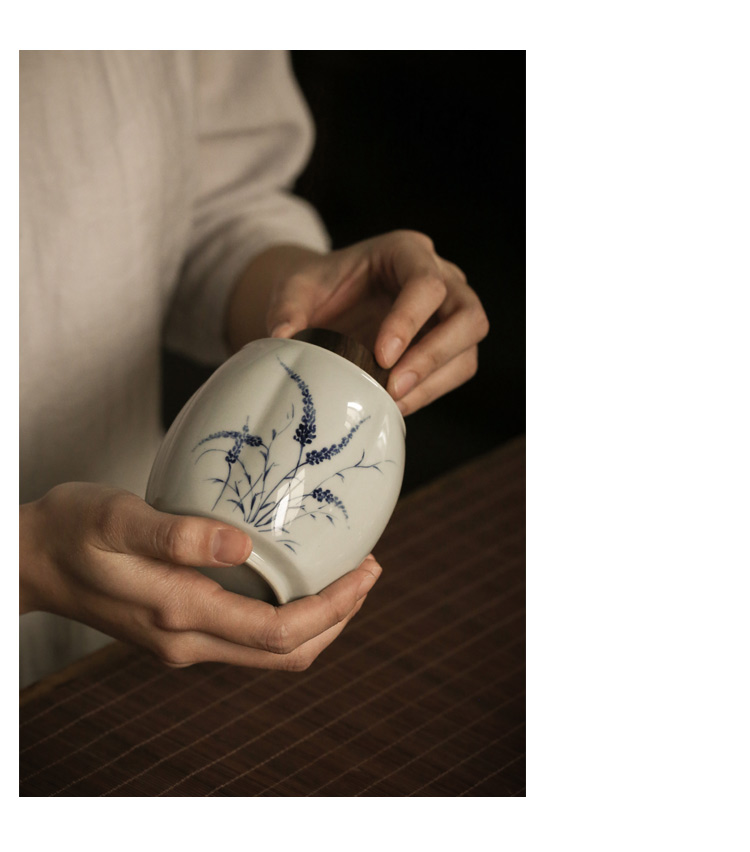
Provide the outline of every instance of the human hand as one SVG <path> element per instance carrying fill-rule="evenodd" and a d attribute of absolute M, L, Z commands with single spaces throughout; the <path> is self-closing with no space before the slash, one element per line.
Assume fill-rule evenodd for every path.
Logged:
<path fill-rule="evenodd" d="M 460 268 L 438 256 L 429 237 L 417 232 L 401 230 L 375 237 L 325 255 L 295 246 L 274 246 L 254 260 L 232 299 L 228 315 L 229 342 L 237 349 L 255 336 L 291 337 L 307 327 L 322 327 L 339 331 L 359 340 L 371 349 L 382 367 L 391 369 L 387 388 L 406 416 L 470 379 L 477 372 L 477 345 L 487 334 L 490 326 L 479 298 L 468 284 Z M 265 331 L 258 329 L 258 313 L 265 319 Z M 267 310 L 258 310 L 265 300 Z"/>
<path fill-rule="evenodd" d="M 252 549 L 250 538 L 232 526 L 204 518 L 175 516 L 159 512 L 131 493 L 90 483 L 67 483 L 54 488 L 39 500 L 21 506 L 21 613 L 40 609 L 78 620 L 116 638 L 148 648 L 169 666 L 182 667 L 204 661 L 217 661 L 253 667 L 299 671 L 305 669 L 335 639 L 358 610 L 382 570 L 372 556 L 322 592 L 278 607 L 231 593 L 189 566 L 225 566 L 243 563 Z"/>

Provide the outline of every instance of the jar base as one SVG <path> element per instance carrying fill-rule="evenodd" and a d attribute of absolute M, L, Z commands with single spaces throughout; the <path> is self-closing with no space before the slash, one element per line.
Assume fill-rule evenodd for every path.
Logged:
<path fill-rule="evenodd" d="M 201 567 L 196 570 L 218 583 L 226 590 L 238 594 L 272 604 L 276 606 L 279 602 L 276 594 L 271 587 L 251 565 L 245 563 L 240 565 L 217 568 L 218 567 Z"/>

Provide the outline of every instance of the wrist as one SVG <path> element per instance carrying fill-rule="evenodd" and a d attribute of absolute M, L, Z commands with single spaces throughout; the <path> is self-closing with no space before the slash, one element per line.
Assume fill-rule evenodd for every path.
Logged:
<path fill-rule="evenodd" d="M 48 557 L 41 543 L 43 541 L 40 520 L 40 512 L 39 501 L 21 504 L 19 512 L 19 613 L 22 614 L 42 609 L 42 601 L 43 577 L 47 572 Z"/>

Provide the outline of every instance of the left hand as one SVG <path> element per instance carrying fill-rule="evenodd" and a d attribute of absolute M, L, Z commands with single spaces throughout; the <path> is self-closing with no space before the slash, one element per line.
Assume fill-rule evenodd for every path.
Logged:
<path fill-rule="evenodd" d="M 244 532 L 220 521 L 199 517 L 173 515 L 157 511 L 132 493 L 94 483 L 63 483 L 50 490 L 40 499 L 20 506 L 20 537 L 19 584 L 21 612 L 44 611 L 75 619 L 118 639 L 147 648 L 169 666 L 182 667 L 209 660 L 256 668 L 301 671 L 307 668 L 355 616 L 382 571 L 373 556 L 320 592 L 278 607 L 224 590 L 220 585 L 192 568 L 197 564 L 222 569 L 245 561 L 253 544 Z"/>
<path fill-rule="evenodd" d="M 438 256 L 429 237 L 417 232 L 400 230 L 359 242 L 349 247 L 324 254 L 295 246 L 276 246 L 259 255 L 250 265 L 231 302 L 228 317 L 228 336 L 235 349 L 262 333 L 288 338 L 308 327 L 324 327 L 345 333 L 370 347 L 382 367 L 391 369 L 387 389 L 406 416 L 469 380 L 477 371 L 477 344 L 487 335 L 490 326 L 480 301 L 458 266 Z M 258 330 L 257 304 L 266 299 L 265 332 Z"/>

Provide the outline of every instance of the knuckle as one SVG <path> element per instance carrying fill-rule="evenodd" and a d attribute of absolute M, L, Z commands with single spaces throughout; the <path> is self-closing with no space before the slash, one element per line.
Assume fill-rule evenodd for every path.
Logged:
<path fill-rule="evenodd" d="M 123 500 L 120 494 L 109 493 L 103 496 L 96 509 L 95 519 L 98 526 L 103 531 L 115 525 L 118 519 L 121 515 Z"/>
<path fill-rule="evenodd" d="M 152 619 L 155 626 L 159 629 L 168 632 L 181 632 L 190 629 L 184 608 L 180 606 L 175 606 L 173 602 L 159 605 L 154 609 Z"/>
<path fill-rule="evenodd" d="M 464 381 L 465 381 L 473 377 L 478 371 L 478 348 L 475 346 L 468 349 L 465 356 L 464 377 Z"/>
<path fill-rule="evenodd" d="M 450 261 L 445 261 L 446 264 L 451 272 L 457 279 L 462 285 L 468 286 L 468 280 L 466 275 L 462 269 L 457 265 Z"/>
<path fill-rule="evenodd" d="M 423 290 L 430 296 L 433 301 L 442 304 L 448 293 L 448 289 L 444 280 L 438 275 L 434 273 L 429 273 L 424 276 L 420 282 Z"/>
<path fill-rule="evenodd" d="M 183 668 L 192 665 L 196 662 L 185 640 L 181 637 L 167 637 L 159 641 L 155 649 L 155 653 L 158 659 L 165 665 L 172 668 Z"/>
<path fill-rule="evenodd" d="M 408 242 L 409 243 L 415 243 L 425 248 L 430 252 L 434 252 L 434 244 L 432 239 L 427 235 L 419 231 L 408 229 L 399 229 L 391 233 L 393 238 L 400 243 Z"/>
<path fill-rule="evenodd" d="M 478 314 L 476 320 L 476 325 L 481 336 L 480 339 L 484 339 L 489 334 L 490 328 L 489 320 L 484 310 L 480 305 L 478 308 Z"/>
<path fill-rule="evenodd" d="M 123 518 L 128 517 L 128 510 L 132 503 L 132 495 L 125 492 L 112 491 L 103 495 L 93 512 L 92 522 L 102 541 L 109 543 L 119 541 L 123 527 Z"/>
<path fill-rule="evenodd" d="M 267 628 L 263 640 L 263 649 L 269 652 L 280 655 L 288 655 L 295 650 L 296 646 L 291 635 L 288 625 L 282 620 L 278 616 L 274 616 L 274 619 Z"/>
<path fill-rule="evenodd" d="M 353 605 L 352 601 L 349 597 L 333 596 L 324 593 L 318 595 L 319 599 L 323 602 L 325 609 L 326 624 L 328 628 L 332 627 L 341 622 L 348 615 L 351 610 Z"/>
<path fill-rule="evenodd" d="M 163 530 L 162 535 L 161 550 L 170 561 L 180 564 L 186 564 L 194 560 L 196 543 L 192 523 L 187 519 L 172 520 Z"/>
<path fill-rule="evenodd" d="M 478 340 L 484 339 L 489 332 L 490 328 L 489 320 L 484 309 L 478 297 L 474 295 L 467 308 L 470 321 Z"/>
<path fill-rule="evenodd" d="M 430 375 L 445 363 L 445 356 L 439 351 L 433 348 L 424 351 L 423 358 L 423 362 L 421 366 L 420 374 L 422 377 Z"/>

